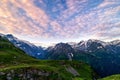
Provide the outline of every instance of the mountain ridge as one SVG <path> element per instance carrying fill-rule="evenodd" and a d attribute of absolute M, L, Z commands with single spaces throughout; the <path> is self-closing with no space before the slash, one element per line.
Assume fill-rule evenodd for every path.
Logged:
<path fill-rule="evenodd" d="M 102 77 L 108 76 L 114 74 L 120 73 L 119 66 L 120 68 L 120 41 L 118 40 L 112 41 L 110 42 L 106 42 L 98 40 L 92 39 L 87 40 L 89 41 L 81 41 L 78 43 L 73 44 L 72 42 L 72 44 L 66 43 L 59 43 L 54 46 L 46 48 L 47 49 L 42 49 L 44 53 L 42 54 L 44 55 L 34 55 L 35 58 L 49 60 L 76 60 L 81 61 L 87 63 L 93 67 L 98 74 Z M 13 44 L 15 45 L 14 42 Z M 19 46 L 18 47 L 19 49 Z"/>
<path fill-rule="evenodd" d="M 78 61 L 70 61 L 60 60 L 62 61 L 56 60 L 39 60 L 32 57 L 28 55 L 23 51 L 17 47 L 15 46 L 5 37 L 0 36 L 0 80 L 70 80 L 83 79 L 87 79 L 92 80 L 93 76 L 94 78 L 94 73 L 92 69 L 88 64 Z M 77 73 L 81 75 L 74 75 L 74 71 Z M 69 70 L 69 71 L 66 70 L 70 69 Z M 84 74 L 83 72 L 84 70 Z M 69 68 L 70 67 L 72 68 Z"/>
<path fill-rule="evenodd" d="M 36 46 L 33 44 L 29 42 L 24 40 L 20 40 L 12 35 L 10 34 L 8 34 L 3 37 L 5 37 L 12 43 L 17 47 L 26 52 L 27 54 L 36 58 L 43 59 L 41 58 L 45 55 L 43 55 L 44 51 L 42 48 L 43 47 L 37 46 Z"/>

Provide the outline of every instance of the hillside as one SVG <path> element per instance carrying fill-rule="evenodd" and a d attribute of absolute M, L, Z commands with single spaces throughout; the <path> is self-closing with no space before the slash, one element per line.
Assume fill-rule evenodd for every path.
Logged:
<path fill-rule="evenodd" d="M 116 75 L 109 76 L 102 79 L 99 80 L 120 80 L 120 74 L 116 74 Z"/>
<path fill-rule="evenodd" d="M 22 63 L 20 64 L 25 63 L 26 63 L 30 61 L 32 61 L 36 60 L 27 55 L 21 50 L 17 48 L 6 39 L 1 37 L 0 38 L 0 66 L 4 65 L 4 66 L 9 64 L 16 65 Z"/>
<path fill-rule="evenodd" d="M 92 80 L 94 73 L 90 66 L 84 63 L 75 61 L 64 61 L 46 60 L 37 60 L 25 54 L 24 52 L 17 48 L 6 39 L 2 37 L 0 37 L 0 80 L 57 80 L 55 79 L 60 80 Z"/>
<path fill-rule="evenodd" d="M 13 44 L 18 48 L 25 52 L 27 54 L 38 59 L 44 59 L 44 55 L 45 53 L 42 47 L 40 46 L 36 46 L 28 41 L 22 40 L 21 40 L 10 34 L 5 35 L 3 36 L 5 37 Z"/>

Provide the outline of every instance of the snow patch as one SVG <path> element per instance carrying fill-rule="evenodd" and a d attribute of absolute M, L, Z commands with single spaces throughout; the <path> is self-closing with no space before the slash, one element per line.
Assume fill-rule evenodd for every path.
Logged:
<path fill-rule="evenodd" d="M 41 53 L 37 53 L 37 55 L 41 55 Z"/>

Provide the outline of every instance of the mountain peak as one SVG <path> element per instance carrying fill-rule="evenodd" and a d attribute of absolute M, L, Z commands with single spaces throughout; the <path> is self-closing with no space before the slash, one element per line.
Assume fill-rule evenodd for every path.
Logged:
<path fill-rule="evenodd" d="M 109 42 L 115 45 L 118 44 L 120 44 L 120 40 L 118 40 L 120 39 L 116 40 Z"/>
<path fill-rule="evenodd" d="M 12 34 L 8 34 L 5 36 L 12 37 L 14 36 Z"/>
<path fill-rule="evenodd" d="M 4 34 L 0 33 L 0 36 L 4 36 Z"/>
<path fill-rule="evenodd" d="M 20 40 L 12 35 L 13 34 L 9 34 L 5 35 L 6 38 L 17 47 L 19 48 L 31 56 L 41 59 L 43 58 L 43 54 L 44 52 L 43 48 L 36 46 L 33 44 L 27 41 L 21 40 Z"/>

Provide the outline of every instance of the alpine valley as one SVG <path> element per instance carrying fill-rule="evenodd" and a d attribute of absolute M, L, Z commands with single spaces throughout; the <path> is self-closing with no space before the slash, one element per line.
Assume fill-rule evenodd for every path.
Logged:
<path fill-rule="evenodd" d="M 73 42 L 71 43 L 58 43 L 54 46 L 50 46 L 46 48 L 45 48 L 41 46 L 37 46 L 27 41 L 21 40 L 15 37 L 11 34 L 3 35 L 5 34 L 0 34 L 0 80 L 119 80 L 120 78 L 120 40 L 115 40 L 110 42 L 106 42 L 98 40 L 90 39 L 86 41 L 81 41 L 78 43 Z"/>

